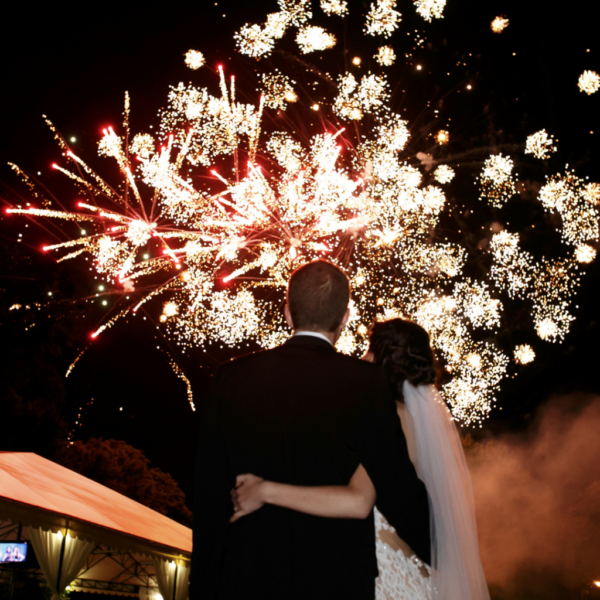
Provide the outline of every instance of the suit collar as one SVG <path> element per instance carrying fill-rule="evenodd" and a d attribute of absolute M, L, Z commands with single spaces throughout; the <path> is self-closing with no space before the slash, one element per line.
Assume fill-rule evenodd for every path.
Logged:
<path fill-rule="evenodd" d="M 300 331 L 293 333 L 294 337 L 299 336 L 307 336 L 316 338 L 321 339 L 326 342 L 333 346 L 333 345 L 329 339 L 323 334 L 317 332 L 307 331 Z"/>
<path fill-rule="evenodd" d="M 310 347 L 327 350 L 332 352 L 336 352 L 335 348 L 326 340 L 313 336 L 303 335 L 301 336 L 293 336 L 284 343 L 285 346 Z"/>

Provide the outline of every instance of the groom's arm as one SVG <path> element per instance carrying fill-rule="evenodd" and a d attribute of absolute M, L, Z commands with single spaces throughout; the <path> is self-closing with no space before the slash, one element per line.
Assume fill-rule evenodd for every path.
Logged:
<path fill-rule="evenodd" d="M 212 378 L 208 394 L 203 404 L 194 485 L 193 536 L 193 548 L 190 584 L 190 600 L 209 600 L 217 597 L 221 564 L 230 516 L 233 514 L 230 491 L 234 484 L 230 481 L 226 450 L 223 436 L 221 395 L 223 386 L 224 369 L 219 369 Z"/>
<path fill-rule="evenodd" d="M 377 495 L 376 504 L 379 510 L 396 530 L 398 534 L 424 562 L 430 563 L 430 528 L 428 495 L 425 486 L 418 477 L 409 456 L 407 445 L 397 414 L 394 395 L 382 372 L 379 372 L 369 387 L 368 397 L 357 420 L 355 445 L 357 457 L 366 469 L 375 487 Z"/>

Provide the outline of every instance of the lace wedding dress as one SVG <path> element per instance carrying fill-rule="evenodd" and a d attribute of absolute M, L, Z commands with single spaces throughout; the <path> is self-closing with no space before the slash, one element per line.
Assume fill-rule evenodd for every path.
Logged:
<path fill-rule="evenodd" d="M 432 568 L 425 565 L 415 556 L 389 546 L 402 544 L 396 535 L 391 537 L 392 527 L 375 508 L 376 532 L 376 550 L 380 575 L 376 582 L 376 600 L 491 600 L 479 555 L 474 502 L 471 481 L 457 429 L 450 413 L 439 393 L 432 385 L 412 386 L 407 380 L 403 384 L 404 405 L 398 405 L 398 412 L 405 435 L 410 456 L 419 477 L 425 485 L 429 496 L 432 525 Z"/>
<path fill-rule="evenodd" d="M 433 580 L 430 567 L 422 562 L 417 556 L 407 557 L 401 549 L 395 550 L 382 539 L 386 535 L 382 532 L 396 533 L 394 528 L 390 525 L 379 511 L 374 508 L 376 532 L 376 552 L 379 571 L 379 576 L 376 581 L 376 600 L 433 600 Z"/>

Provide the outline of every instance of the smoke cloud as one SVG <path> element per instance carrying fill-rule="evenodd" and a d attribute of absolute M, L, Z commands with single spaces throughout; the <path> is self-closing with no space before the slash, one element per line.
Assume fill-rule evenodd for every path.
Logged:
<path fill-rule="evenodd" d="M 492 597 L 497 599 L 542 598 L 580 598 L 585 589 L 593 598 L 599 590 L 592 585 L 600 576 L 600 397 L 580 394 L 553 398 L 543 406 L 529 430 L 520 436 L 505 435 L 485 442 L 467 445 L 465 449 L 472 476 L 476 503 L 481 555 Z"/>

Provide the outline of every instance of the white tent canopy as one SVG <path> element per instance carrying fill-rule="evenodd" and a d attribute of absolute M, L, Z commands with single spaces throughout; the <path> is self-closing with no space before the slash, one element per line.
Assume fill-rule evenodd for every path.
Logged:
<path fill-rule="evenodd" d="M 149 589 L 157 585 L 164 600 L 184 600 L 187 596 L 187 587 L 192 546 L 192 533 L 190 529 L 104 486 L 32 453 L 0 452 L 0 521 L 23 525 L 28 528 L 26 536 L 31 542 L 47 582 L 55 595 L 63 591 L 69 583 L 74 589 L 105 591 L 131 596 L 135 585 L 139 587 L 139 597 L 150 598 Z M 0 533 L 5 529 L 4 539 L 9 539 L 11 529 L 0 523 Z M 103 582 L 117 582 L 126 581 L 121 587 L 114 585 L 101 586 Z"/>

